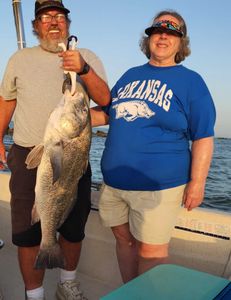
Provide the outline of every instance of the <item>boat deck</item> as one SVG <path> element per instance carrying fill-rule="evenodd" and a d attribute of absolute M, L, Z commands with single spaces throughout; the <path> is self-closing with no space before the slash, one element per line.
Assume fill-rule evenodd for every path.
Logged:
<path fill-rule="evenodd" d="M 4 241 L 5 245 L 0 251 L 0 288 L 4 297 L 4 300 L 24 300 L 24 286 L 21 275 L 19 269 L 17 258 L 17 249 L 11 242 L 10 208 L 9 203 L 0 200 L 0 238 Z M 98 300 L 101 296 L 105 295 L 117 286 L 110 285 L 112 286 L 107 285 L 102 281 L 98 279 L 89 277 L 85 274 L 78 272 L 77 277 L 81 284 L 81 288 L 86 296 L 91 300 Z M 51 300 L 55 299 L 54 294 L 56 289 L 56 285 L 59 279 L 59 272 L 58 268 L 53 270 L 47 270 L 45 275 L 44 286 L 46 295 L 46 299 Z"/>

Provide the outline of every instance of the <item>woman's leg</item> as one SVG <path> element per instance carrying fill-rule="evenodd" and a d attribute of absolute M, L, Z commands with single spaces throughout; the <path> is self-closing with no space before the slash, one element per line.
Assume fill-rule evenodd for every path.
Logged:
<path fill-rule="evenodd" d="M 169 243 L 165 244 L 155 245 L 138 242 L 138 275 L 139 275 L 160 264 L 163 264 L 168 263 L 168 249 Z"/>
<path fill-rule="evenodd" d="M 119 267 L 122 279 L 124 283 L 125 283 L 138 276 L 138 267 L 137 246 L 137 242 L 130 232 L 128 223 L 125 224 L 117 226 L 111 228 L 114 235 L 116 239 L 116 250 Z"/>

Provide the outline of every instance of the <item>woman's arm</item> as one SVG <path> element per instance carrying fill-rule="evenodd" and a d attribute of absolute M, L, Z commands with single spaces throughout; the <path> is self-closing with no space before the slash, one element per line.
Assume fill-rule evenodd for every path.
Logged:
<path fill-rule="evenodd" d="M 191 179 L 187 185 L 185 190 L 183 199 L 184 207 L 189 211 L 201 204 L 204 198 L 204 194 L 206 181 L 212 158 L 213 150 L 213 137 L 207 137 L 209 138 L 204 138 L 196 140 L 192 144 L 192 152 L 191 175 Z"/>
<path fill-rule="evenodd" d="M 100 106 L 96 106 L 91 108 L 90 107 L 91 121 L 92 127 L 100 126 L 108 124 L 109 116 L 102 110 Z"/>

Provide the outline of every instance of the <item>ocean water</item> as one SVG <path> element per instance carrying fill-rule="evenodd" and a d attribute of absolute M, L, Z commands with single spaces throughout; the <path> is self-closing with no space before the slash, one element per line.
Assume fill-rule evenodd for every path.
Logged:
<path fill-rule="evenodd" d="M 202 206 L 205 207 L 218 209 L 226 211 L 231 211 L 231 139 L 215 138 L 215 144 L 213 158 L 206 185 L 205 198 Z"/>
<path fill-rule="evenodd" d="M 213 158 L 206 185 L 205 198 L 201 206 L 209 208 L 222 210 L 231 212 L 231 139 L 215 138 L 215 142 L 214 153 Z M 100 168 L 100 160 L 104 148 L 105 138 L 97 136 L 93 136 L 92 140 L 92 144 L 90 154 L 90 160 L 92 169 L 93 177 L 93 182 L 102 183 L 102 176 Z M 93 132 L 95 132 L 98 130 L 94 127 Z M 105 129 L 100 129 L 100 131 L 108 131 Z"/>

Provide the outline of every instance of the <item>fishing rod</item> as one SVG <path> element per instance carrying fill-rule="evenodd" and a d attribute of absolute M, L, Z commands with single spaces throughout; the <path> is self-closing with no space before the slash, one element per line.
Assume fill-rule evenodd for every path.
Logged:
<path fill-rule="evenodd" d="M 21 49 L 26 47 L 26 43 L 25 38 L 23 20 L 21 4 L 21 0 L 12 0 L 13 10 L 15 23 L 17 38 L 18 49 Z"/>

